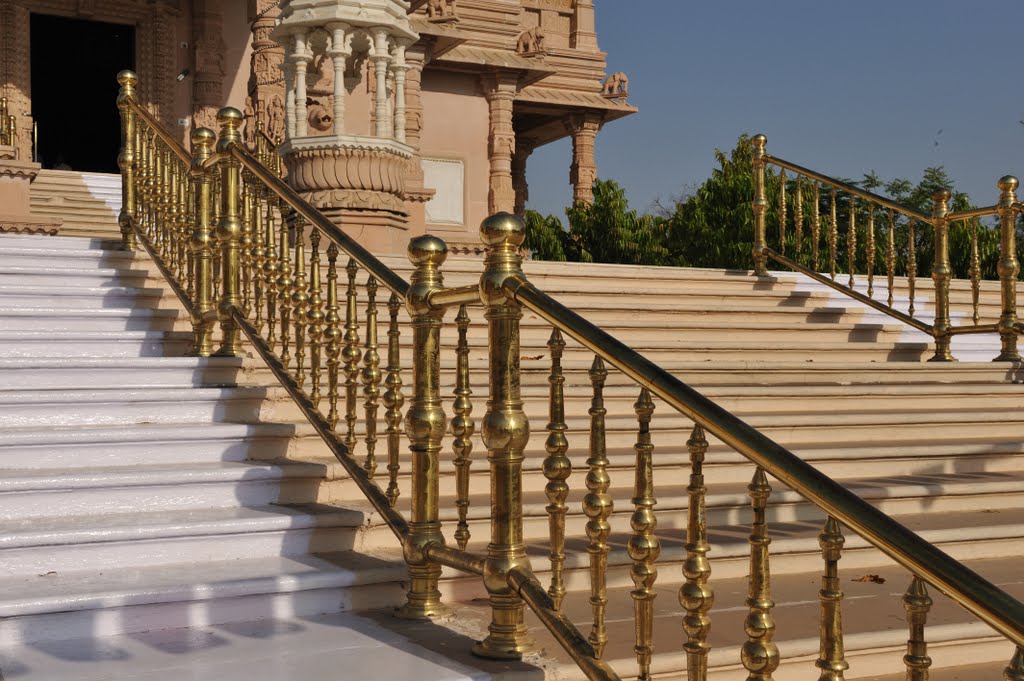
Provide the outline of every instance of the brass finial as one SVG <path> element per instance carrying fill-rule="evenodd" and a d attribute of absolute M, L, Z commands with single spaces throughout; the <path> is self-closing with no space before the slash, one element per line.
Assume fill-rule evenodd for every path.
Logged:
<path fill-rule="evenodd" d="M 136 73 L 130 70 L 122 70 L 117 75 L 117 81 L 121 88 L 117 100 L 119 104 L 135 95 L 134 89 L 138 82 L 138 77 Z"/>
<path fill-rule="evenodd" d="M 240 143 L 241 139 L 240 127 L 244 119 L 242 112 L 233 107 L 224 107 L 218 111 L 217 118 L 218 125 L 220 126 L 220 137 L 217 148 L 218 151 L 224 151 L 232 143 Z"/>
<path fill-rule="evenodd" d="M 998 188 L 1004 192 L 1011 192 L 1016 190 L 1019 186 L 1019 181 L 1015 176 L 1007 175 L 1000 178 L 998 182 Z"/>
<path fill-rule="evenodd" d="M 483 243 L 488 246 L 497 246 L 502 245 L 515 248 L 519 247 L 525 239 L 525 224 L 521 218 L 510 213 L 500 212 L 485 218 L 481 224 L 480 233 Z"/>

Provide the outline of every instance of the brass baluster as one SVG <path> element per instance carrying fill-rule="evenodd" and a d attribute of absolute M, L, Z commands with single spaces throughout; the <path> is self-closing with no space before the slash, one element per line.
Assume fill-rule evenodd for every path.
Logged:
<path fill-rule="evenodd" d="M 385 494 L 394 508 L 399 496 L 398 475 L 400 470 L 399 457 L 403 401 L 400 356 L 400 330 L 398 322 L 398 314 L 401 308 L 401 299 L 393 292 L 388 302 L 389 316 L 387 377 L 385 381 L 386 388 L 383 398 L 387 428 L 389 484 Z"/>
<path fill-rule="evenodd" d="M 251 294 L 252 276 L 253 218 L 253 197 L 252 188 L 254 177 L 245 171 L 242 175 L 243 185 L 242 190 L 242 206 L 240 246 L 241 250 L 240 257 L 242 302 L 241 311 L 247 319 L 250 315 L 252 310 L 252 298 Z"/>
<path fill-rule="evenodd" d="M 181 273 L 177 256 L 179 239 L 180 217 L 178 211 L 177 199 L 179 190 L 179 179 L 177 158 L 168 151 L 168 179 L 166 217 L 168 241 L 166 260 L 168 268 L 174 279 L 180 279 Z"/>
<path fill-rule="evenodd" d="M 305 334 L 307 323 L 307 308 L 309 297 L 305 266 L 304 241 L 304 233 L 305 219 L 296 213 L 293 221 L 295 238 L 294 253 L 294 277 L 292 299 L 292 317 L 294 321 L 295 379 L 300 388 L 304 388 L 305 380 Z"/>
<path fill-rule="evenodd" d="M 357 397 L 360 353 L 359 346 L 356 278 L 358 271 L 358 266 L 354 259 L 350 258 L 346 267 L 348 277 L 346 319 L 344 339 L 345 344 L 342 354 L 342 358 L 345 364 L 346 410 L 345 418 L 346 426 L 345 444 L 348 449 L 350 456 L 354 456 L 356 441 L 356 401 Z"/>
<path fill-rule="evenodd" d="M 363 361 L 364 366 L 361 373 L 364 399 L 366 456 L 364 462 L 364 467 L 370 478 L 374 476 L 377 466 L 375 451 L 377 439 L 377 423 L 378 403 L 380 392 L 381 373 L 379 367 L 380 359 L 378 351 L 378 335 L 376 294 L 378 287 L 376 279 L 371 275 L 366 282 L 367 301 L 366 316 L 366 340 Z"/>
<path fill-rule="evenodd" d="M 999 181 L 1000 196 L 997 208 L 1000 224 L 1000 255 L 997 267 L 997 272 L 1000 280 L 1001 300 L 1001 312 L 997 327 L 999 332 L 1001 343 L 1001 352 L 995 361 L 1020 361 L 1020 355 L 1017 348 L 1017 337 L 1015 326 L 1017 322 L 1016 289 L 1020 266 L 1016 253 L 1016 231 L 1017 214 L 1013 207 L 1017 203 L 1016 190 L 1019 185 L 1018 179 L 1012 176 L 1004 176 Z"/>
<path fill-rule="evenodd" d="M 906 611 L 909 630 L 909 637 L 907 643 L 907 653 L 903 659 L 907 669 L 906 676 L 907 681 L 927 681 L 932 660 L 927 654 L 927 642 L 925 638 L 925 628 L 927 616 L 933 603 L 927 592 L 927 587 L 921 579 L 915 576 L 903 597 L 903 604 Z"/>
<path fill-rule="evenodd" d="M 542 465 L 544 475 L 548 481 L 545 487 L 545 493 L 549 503 L 546 508 L 549 518 L 550 560 L 552 571 L 551 583 L 548 592 L 552 598 L 555 609 L 560 609 L 566 591 L 563 580 L 565 535 L 566 501 L 569 491 L 567 480 L 572 471 L 571 461 L 566 455 L 568 443 L 565 433 L 567 429 L 564 413 L 564 377 L 560 361 L 566 344 L 557 328 L 552 331 L 547 344 L 550 351 L 551 361 L 551 372 L 549 376 L 549 422 L 547 426 L 548 434 L 545 444 L 547 455 Z"/>
<path fill-rule="evenodd" d="M 161 140 L 158 153 L 159 163 L 159 193 L 158 214 L 160 234 L 159 241 L 159 254 L 162 261 L 166 264 L 168 260 L 169 240 L 169 195 L 168 188 L 170 183 L 169 162 L 170 153 Z"/>
<path fill-rule="evenodd" d="M 683 628 L 687 636 L 687 642 L 683 645 L 687 655 L 687 673 L 689 681 L 704 681 L 707 676 L 707 658 L 711 647 L 707 642 L 711 627 L 711 621 L 708 613 L 714 602 L 714 591 L 708 584 L 711 570 L 707 555 L 710 549 L 707 534 L 705 502 L 707 492 L 704 482 L 703 465 L 708 447 L 704 429 L 696 423 L 686 444 L 690 455 L 691 471 L 688 489 L 688 506 L 687 537 L 685 546 L 686 556 L 682 568 L 685 581 L 678 594 L 679 603 L 686 611 L 683 621 Z"/>
<path fill-rule="evenodd" d="M 469 488 L 472 444 L 472 436 L 476 426 L 471 418 L 472 409 L 469 366 L 469 357 L 468 330 L 470 322 L 466 305 L 461 305 L 455 319 L 458 332 L 458 340 L 456 348 L 456 386 L 454 392 L 453 416 L 450 427 L 453 437 L 454 464 L 456 471 L 456 504 L 459 518 L 454 536 L 460 549 L 465 550 L 470 538 L 470 533 L 467 519 L 469 504 Z M 389 382 L 391 375 L 391 360 L 389 343 Z"/>
<path fill-rule="evenodd" d="M 211 199 L 213 207 L 213 225 L 219 224 L 221 217 L 221 202 L 222 190 L 220 173 L 215 173 L 211 187 Z M 212 272 L 213 270 L 213 294 L 216 299 L 220 298 L 222 287 L 222 250 L 219 248 L 214 248 L 213 253 Z"/>
<path fill-rule="evenodd" d="M 825 565 L 819 596 L 821 608 L 820 654 L 816 665 L 821 671 L 818 681 L 842 681 L 845 670 L 849 668 L 844 656 L 844 650 L 841 603 L 844 594 L 841 589 L 838 574 L 838 563 L 845 540 L 842 534 L 840 524 L 830 515 L 818 539 Z"/>
<path fill-rule="evenodd" d="M 291 359 L 290 348 L 291 305 L 292 289 L 294 282 L 292 278 L 288 219 L 286 219 L 285 208 L 282 203 L 281 210 L 281 223 L 279 233 L 279 274 L 277 282 L 277 302 L 279 309 L 281 350 L 278 356 L 284 368 L 288 370 Z"/>
<path fill-rule="evenodd" d="M 397 612 L 399 617 L 422 620 L 447 614 L 450 610 L 442 604 L 438 585 L 442 566 L 431 561 L 423 549 L 432 544 L 445 546 L 439 518 L 439 466 L 441 443 L 447 424 L 440 396 L 440 359 L 438 351 L 444 311 L 429 304 L 431 293 L 443 290 L 442 266 L 447 256 L 447 248 L 443 241 L 431 235 L 423 235 L 410 240 L 407 251 L 408 257 L 414 268 L 405 301 L 412 320 L 413 334 L 413 391 L 406 417 L 406 426 L 411 457 L 411 484 L 409 530 L 403 548 L 410 580 L 405 604 Z M 354 292 L 355 266 L 350 260 L 350 281 Z"/>
<path fill-rule="evenodd" d="M 857 247 L 856 220 L 856 198 L 851 195 L 849 201 L 849 218 L 847 240 L 848 282 L 848 287 L 852 289 L 855 287 L 856 245 Z"/>
<path fill-rule="evenodd" d="M 830 276 L 832 281 L 836 280 L 837 257 L 838 230 L 837 215 L 837 201 L 836 190 L 832 188 L 831 193 L 830 218 L 828 241 L 829 246 Z"/>
<path fill-rule="evenodd" d="M 196 287 L 192 320 L 194 338 L 191 354 L 206 357 L 214 352 L 212 337 L 216 310 L 213 296 L 212 281 L 212 253 L 213 247 L 211 193 L 212 173 L 206 169 L 204 163 L 214 154 L 215 133 L 207 128 L 198 128 L 191 133 L 193 156 L 191 169 L 196 187 L 194 231 L 190 244 L 193 253 Z"/>
<path fill-rule="evenodd" d="M 221 348 L 215 353 L 219 356 L 243 356 L 240 336 L 241 331 L 231 315 L 232 310 L 241 306 L 240 283 L 240 254 L 239 241 L 241 230 L 239 211 L 241 164 L 232 156 L 228 156 L 220 161 L 222 213 L 217 226 L 217 236 L 222 256 L 222 288 L 219 305 L 221 336 Z M 217 146 L 218 150 L 230 148 L 241 144 L 240 125 L 244 116 L 236 109 L 227 106 L 218 112 L 217 120 L 221 128 Z"/>
<path fill-rule="evenodd" d="M 912 217 L 908 222 L 908 245 L 907 266 L 908 288 L 909 301 L 908 306 L 908 315 L 913 316 L 915 312 L 915 295 L 917 268 L 915 222 Z"/>
<path fill-rule="evenodd" d="M 254 326 L 259 331 L 263 331 L 266 283 L 265 270 L 267 259 L 267 252 L 265 236 L 266 230 L 264 219 L 265 202 L 263 198 L 263 188 L 254 182 L 252 187 L 254 194 L 253 200 L 254 204 L 254 234 L 252 254 L 253 274 L 253 305 L 255 309 Z"/>
<path fill-rule="evenodd" d="M 867 246 L 867 267 L 868 289 L 868 296 L 873 298 L 874 290 L 874 268 L 876 253 L 875 224 L 875 205 L 869 202 L 868 207 Z"/>
<path fill-rule="evenodd" d="M 338 275 L 337 268 L 338 246 L 332 241 L 329 245 L 327 251 L 328 262 L 327 279 L 327 287 L 328 293 L 325 320 L 326 328 L 324 334 L 326 344 L 327 366 L 327 380 L 328 410 L 327 419 L 332 431 L 336 428 L 339 419 L 337 407 L 338 399 L 338 379 L 340 364 L 342 336 L 339 311 L 337 286 Z"/>
<path fill-rule="evenodd" d="M 609 547 L 607 542 L 611 529 L 609 520 L 614 508 L 613 499 L 609 493 L 610 479 L 608 472 L 609 461 L 607 457 L 605 419 L 607 411 L 604 405 L 603 391 L 608 372 L 600 356 L 596 356 L 588 373 L 594 390 L 590 410 L 590 455 L 587 461 L 588 471 L 585 482 L 588 492 L 583 501 L 583 510 L 588 519 L 586 530 L 589 541 L 587 549 L 589 556 L 591 591 L 590 602 L 593 614 L 593 627 L 588 639 L 594 648 L 596 657 L 600 659 L 608 640 L 608 635 L 605 623 L 605 611 L 608 603 L 606 581 Z"/>
<path fill-rule="evenodd" d="M 779 652 L 774 640 L 775 625 L 772 610 L 774 603 L 770 594 L 769 538 L 767 530 L 765 510 L 771 489 L 763 470 L 758 466 L 748 488 L 753 512 L 752 531 L 749 540 L 751 549 L 749 575 L 749 596 L 746 603 L 750 610 L 744 624 L 744 629 L 748 639 L 741 649 L 741 658 L 744 666 L 749 672 L 748 681 L 771 681 L 772 675 L 779 663 Z"/>
<path fill-rule="evenodd" d="M 638 681 L 651 681 L 650 663 L 653 652 L 654 584 L 657 577 L 656 561 L 660 554 L 660 543 L 655 533 L 657 522 L 653 509 L 655 505 L 653 473 L 653 448 L 650 432 L 650 423 L 654 408 L 649 391 L 645 387 L 634 405 L 639 424 L 638 439 L 635 447 L 636 455 L 635 483 L 633 503 L 635 507 L 630 523 L 633 533 L 626 548 L 632 561 L 631 578 L 635 587 L 631 594 L 634 601 L 635 636 L 635 651 L 639 668 Z"/>
<path fill-rule="evenodd" d="M 1009 664 L 1004 670 L 1004 679 L 1007 681 L 1024 681 L 1024 648 L 1017 646 Z"/>
<path fill-rule="evenodd" d="M 785 255 L 786 247 L 786 221 L 787 215 L 786 192 L 787 175 L 785 171 L 781 169 L 779 179 L 780 181 L 778 214 L 779 234 L 779 252 Z"/>
<path fill-rule="evenodd" d="M 754 262 L 754 275 L 763 276 L 767 274 L 767 256 L 763 253 L 766 246 L 766 217 L 768 204 L 765 189 L 766 146 L 767 138 L 761 133 L 752 138 L 753 147 L 752 164 L 754 180 L 754 197 L 752 203 L 752 207 L 754 223 L 754 242 L 752 246 L 752 255 Z"/>
<path fill-rule="evenodd" d="M 934 235 L 934 258 L 932 274 L 935 290 L 935 315 L 933 325 L 933 333 L 935 340 L 935 353 L 929 361 L 954 361 L 950 351 L 951 338 L 949 332 L 951 325 L 949 306 L 949 287 L 952 276 L 952 270 L 949 258 L 949 221 L 947 216 L 951 194 L 950 190 L 939 190 L 932 195 L 933 202 L 932 223 Z"/>
<path fill-rule="evenodd" d="M 971 282 L 972 294 L 973 322 L 976 326 L 980 320 L 979 306 L 981 271 L 978 247 L 978 223 L 976 219 L 969 221 L 970 231 L 971 252 L 969 272 L 969 277 Z"/>
<path fill-rule="evenodd" d="M 184 170 L 185 186 L 184 208 L 186 219 L 185 225 L 186 231 L 186 239 L 184 240 L 186 277 L 186 296 L 195 305 L 197 301 L 195 294 L 195 277 L 194 254 L 191 243 L 191 238 L 195 229 L 195 181 L 191 174 L 190 165 L 186 165 Z"/>
<path fill-rule="evenodd" d="M 795 259 L 799 262 L 802 254 L 803 236 L 803 176 L 798 175 L 796 179 L 796 184 L 794 202 L 794 221 L 795 243 Z"/>
<path fill-rule="evenodd" d="M 324 305 L 321 293 L 322 286 L 320 272 L 320 254 L 319 249 L 321 237 L 319 229 L 314 224 L 311 235 L 309 297 L 307 315 L 310 357 L 310 376 L 311 382 L 310 399 L 314 407 L 319 407 L 321 396 L 321 362 L 323 345 L 325 313 L 323 309 Z"/>
<path fill-rule="evenodd" d="M 814 182 L 814 195 L 812 209 L 811 235 L 812 241 L 812 254 L 813 268 L 816 273 L 819 269 L 820 243 L 820 183 Z"/>
<path fill-rule="evenodd" d="M 894 298 L 895 256 L 895 228 L 896 224 L 893 209 L 888 209 L 888 228 L 886 258 L 887 283 L 888 289 L 887 303 L 889 307 L 893 307 Z"/>
<path fill-rule="evenodd" d="M 276 243 L 276 228 L 273 203 L 268 200 L 265 230 L 263 238 L 266 254 L 263 270 L 265 285 L 267 333 L 267 343 L 272 350 L 277 344 L 276 326 L 277 312 L 277 303 L 279 296 L 279 286 L 278 282 L 280 267 Z"/>

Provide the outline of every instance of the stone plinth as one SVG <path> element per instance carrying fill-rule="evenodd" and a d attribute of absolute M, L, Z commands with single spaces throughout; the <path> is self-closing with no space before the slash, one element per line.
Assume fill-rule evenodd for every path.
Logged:
<path fill-rule="evenodd" d="M 0 146 L 0 233 L 56 234 L 61 223 L 59 219 L 34 217 L 30 213 L 30 184 L 36 177 L 41 168 L 40 164 L 17 160 L 14 146 Z"/>
<path fill-rule="evenodd" d="M 408 238 L 409 213 L 406 204 L 406 176 L 413 152 L 409 146 L 390 140 L 356 136 L 317 136 L 291 139 L 279 148 L 287 167 L 289 184 L 327 217 L 371 251 L 404 252 Z"/>

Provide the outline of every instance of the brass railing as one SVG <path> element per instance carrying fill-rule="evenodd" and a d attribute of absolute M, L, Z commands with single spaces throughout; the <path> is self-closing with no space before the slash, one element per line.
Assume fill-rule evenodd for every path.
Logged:
<path fill-rule="evenodd" d="M 836 568 L 844 541 L 840 526 L 848 527 L 915 575 L 903 600 L 910 626 L 906 664 L 912 678 L 924 678 L 929 664 L 923 626 L 931 603 L 925 583 L 944 593 L 1017 645 L 1010 670 L 1024 676 L 1024 606 L 794 455 L 533 286 L 522 272 L 523 223 L 512 215 L 498 214 L 483 221 L 480 235 L 488 250 L 478 285 L 445 288 L 442 270 L 448 251 L 443 241 L 430 235 L 414 238 L 408 248 L 414 271 L 410 282 L 395 274 L 304 201 L 239 142 L 240 111 L 226 107 L 218 115 L 221 131 L 195 130 L 190 155 L 134 99 L 135 74 L 121 72 L 121 83 L 123 203 L 120 221 L 125 249 L 144 245 L 192 315 L 195 355 L 239 356 L 244 334 L 402 544 L 409 573 L 409 590 L 399 616 L 421 618 L 445 614 L 438 583 L 444 566 L 482 577 L 492 615 L 487 635 L 473 650 L 482 657 L 518 659 L 532 645 L 523 614 L 528 605 L 589 679 L 620 679 L 607 661 L 611 518 L 614 508 L 605 433 L 604 387 L 610 365 L 638 384 L 636 460 L 629 549 L 637 670 L 619 670 L 623 676 L 652 677 L 655 590 L 661 539 L 655 516 L 655 455 L 651 427 L 655 397 L 695 423 L 687 445 L 691 466 L 679 619 L 686 634 L 687 675 L 695 681 L 707 678 L 711 602 L 703 465 L 710 433 L 756 465 L 748 490 L 751 498 L 750 571 L 742 662 L 753 679 L 769 679 L 780 658 L 774 641 L 767 514 L 773 476 L 822 510 L 827 517 L 820 538 L 824 567 L 821 591 L 821 677 L 838 679 L 844 669 L 841 604 Z M 584 502 L 590 582 L 586 596 L 593 613 L 588 637 L 565 615 L 566 517 L 572 467 L 567 451 L 562 354 L 567 336 L 593 352 L 589 458 Z M 546 589 L 531 568 L 524 539 L 522 474 L 529 427 L 520 390 L 520 322 L 525 309 L 550 323 L 549 419 L 543 465 L 549 527 L 550 582 Z M 473 431 L 467 332 L 471 318 L 482 306 L 488 329 L 488 402 L 480 427 L 489 467 L 490 540 L 484 553 L 469 552 L 469 476 Z M 440 455 L 447 422 L 440 393 L 441 330 L 447 310 L 456 310 L 455 393 L 452 421 L 457 523 L 449 546 L 440 521 Z M 403 417 L 402 331 L 411 326 L 412 391 Z M 389 294 L 385 369 L 381 369 L 378 296 L 381 287 Z M 377 459 L 379 401 L 385 406 L 386 482 Z M 400 493 L 401 445 L 405 440 L 411 457 L 407 498 Z M 359 299 L 365 300 L 365 322 L 360 318 Z"/>
<path fill-rule="evenodd" d="M 898 202 L 768 154 L 764 134 L 753 137 L 754 212 L 754 242 L 752 251 L 755 274 L 766 275 L 768 259 L 809 277 L 933 337 L 936 349 L 930 361 L 954 361 L 949 345 L 953 336 L 962 334 L 999 333 L 1002 347 L 995 361 L 1021 361 L 1016 338 L 1024 330 L 1016 315 L 1016 283 L 1020 268 L 1016 252 L 1015 224 L 1022 205 L 1017 200 L 1018 179 L 1008 175 L 998 180 L 999 200 L 994 206 L 950 212 L 950 190 L 933 193 L 931 214 L 925 214 Z M 1001 294 L 1001 311 L 998 320 L 980 324 L 981 272 L 979 250 L 980 217 L 997 216 L 1000 236 L 998 271 Z M 962 221 L 969 235 L 969 274 L 971 289 L 971 323 L 954 325 L 951 316 L 950 226 Z M 934 317 L 929 323 L 916 315 L 919 246 L 931 237 Z M 766 171 L 770 165 L 778 169 L 774 207 L 770 203 Z M 895 296 L 897 275 L 902 272 L 906 278 L 906 301 Z M 777 229 L 770 247 L 768 239 L 768 211 L 773 207 Z M 885 298 L 875 297 L 876 277 L 885 277 Z M 867 286 L 858 290 L 857 277 Z"/>
<path fill-rule="evenodd" d="M 9 146 L 16 145 L 17 129 L 16 116 L 10 113 L 7 98 L 0 98 L 0 145 Z"/>

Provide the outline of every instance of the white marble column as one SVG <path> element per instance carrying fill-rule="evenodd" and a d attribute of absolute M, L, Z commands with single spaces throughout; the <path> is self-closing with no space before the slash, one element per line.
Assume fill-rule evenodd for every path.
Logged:
<path fill-rule="evenodd" d="M 405 61 L 405 46 L 400 44 L 395 47 L 393 65 L 395 85 L 394 130 L 394 136 L 395 140 L 402 143 L 406 143 L 406 75 L 407 67 Z"/>
<path fill-rule="evenodd" d="M 295 135 L 299 137 L 307 136 L 307 106 L 306 79 L 307 65 L 310 60 L 308 53 L 306 41 L 306 35 L 304 32 L 295 34 L 295 51 L 293 55 L 295 86 Z"/>
<path fill-rule="evenodd" d="M 390 56 L 388 48 L 388 33 L 381 28 L 374 31 L 374 43 L 372 56 L 375 68 L 376 88 L 376 94 L 374 108 L 375 136 L 379 138 L 387 138 L 389 126 L 387 116 L 388 101 L 387 92 L 387 71 L 390 60 Z"/>
<path fill-rule="evenodd" d="M 291 58 L 291 54 L 286 54 L 282 67 L 285 79 L 285 86 L 286 90 L 285 101 L 286 134 L 289 139 L 295 136 L 296 132 L 295 123 L 295 72 L 294 65 Z"/>
<path fill-rule="evenodd" d="M 331 46 L 327 53 L 332 57 L 334 72 L 333 97 L 334 134 L 341 135 L 345 133 L 345 97 L 346 93 L 344 79 L 347 59 L 350 54 L 347 43 L 348 37 L 346 33 L 347 26 L 340 24 L 332 24 L 328 27 L 332 30 Z"/>

